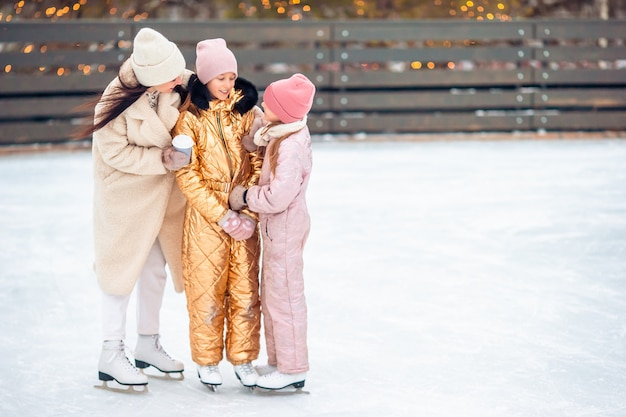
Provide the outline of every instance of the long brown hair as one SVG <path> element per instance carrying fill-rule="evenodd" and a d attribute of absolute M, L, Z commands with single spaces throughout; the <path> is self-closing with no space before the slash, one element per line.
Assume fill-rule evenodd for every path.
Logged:
<path fill-rule="evenodd" d="M 81 108 L 86 108 L 93 109 L 96 105 L 101 104 L 103 108 L 102 113 L 94 123 L 89 125 L 75 134 L 75 137 L 81 139 L 91 136 L 94 132 L 102 128 L 121 114 L 136 101 L 147 91 L 148 87 L 138 83 L 135 85 L 125 83 L 118 77 L 120 85 L 115 88 L 112 92 L 105 97 L 102 93 L 97 97 L 84 104 Z M 183 87 L 179 85 L 173 89 L 180 94 L 183 101 L 186 97 L 186 93 Z"/>
<path fill-rule="evenodd" d="M 140 84 L 132 85 L 125 83 L 118 77 L 120 85 L 115 88 L 111 93 L 106 96 L 102 94 L 86 103 L 80 107 L 89 108 L 95 108 L 99 103 L 103 108 L 103 112 L 94 123 L 89 125 L 75 135 L 83 138 L 91 136 L 94 132 L 102 128 L 117 117 L 147 91 L 147 87 Z"/>
<path fill-rule="evenodd" d="M 279 154 L 278 150 L 280 145 L 282 141 L 289 137 L 293 133 L 288 133 L 280 137 L 272 140 L 267 146 L 265 150 L 265 154 L 264 158 L 269 158 L 269 161 L 272 175 L 276 175 L 275 174 L 276 167 Z M 281 123 L 279 122 L 274 122 L 265 127 L 266 130 Z"/>

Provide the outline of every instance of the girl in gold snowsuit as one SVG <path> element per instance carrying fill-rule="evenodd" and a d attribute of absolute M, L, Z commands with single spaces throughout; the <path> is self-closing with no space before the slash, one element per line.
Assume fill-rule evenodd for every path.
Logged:
<path fill-rule="evenodd" d="M 230 190 L 236 185 L 251 186 L 257 182 L 262 162 L 254 152 L 248 152 L 243 145 L 245 137 L 250 141 L 262 123 L 262 112 L 256 105 L 258 94 L 256 88 L 249 82 L 237 77 L 237 61 L 222 38 L 200 41 L 197 46 L 196 75 L 189 80 L 189 102 L 187 110 L 182 112 L 172 135 L 185 134 L 195 141 L 190 165 L 177 172 L 177 181 L 188 202 L 185 215 L 183 242 L 183 272 L 189 319 L 192 360 L 198 365 L 198 375 L 202 383 L 213 386 L 223 383 L 218 367 L 225 347 L 227 360 L 234 365 L 235 374 L 245 386 L 254 386 L 258 376 L 251 363 L 259 357 L 260 341 L 259 265 L 260 245 L 256 214 L 246 210 L 238 212 L 229 209 L 228 200 Z"/>

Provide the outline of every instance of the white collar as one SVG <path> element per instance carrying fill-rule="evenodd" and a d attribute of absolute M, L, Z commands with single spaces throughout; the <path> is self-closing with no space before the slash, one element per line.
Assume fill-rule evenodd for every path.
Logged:
<path fill-rule="evenodd" d="M 278 138 L 299 131 L 305 127 L 307 122 L 307 115 L 301 120 L 289 123 L 285 123 L 272 126 L 267 125 L 257 131 L 254 136 L 254 143 L 258 146 L 267 146 L 272 139 Z"/>

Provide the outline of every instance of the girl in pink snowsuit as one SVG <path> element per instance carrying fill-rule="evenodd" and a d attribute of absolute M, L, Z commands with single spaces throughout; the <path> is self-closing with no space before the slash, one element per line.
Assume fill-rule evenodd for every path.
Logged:
<path fill-rule="evenodd" d="M 257 368 L 260 375 L 256 383 L 258 387 L 268 389 L 280 389 L 290 386 L 303 388 L 309 366 L 306 336 L 307 328 L 307 311 L 304 290 L 303 267 L 303 249 L 310 230 L 310 220 L 305 197 L 312 166 L 312 153 L 310 133 L 306 124 L 308 113 L 312 106 L 315 88 L 312 82 L 302 74 L 295 74 L 289 78 L 276 81 L 267 87 L 263 96 L 264 121 L 268 124 L 255 133 L 254 144 L 266 147 L 259 183 L 247 189 L 241 186 L 234 187 L 229 199 L 231 209 L 238 210 L 247 205 L 250 210 L 258 213 L 263 243 L 261 302 L 268 360 L 268 365 Z"/>

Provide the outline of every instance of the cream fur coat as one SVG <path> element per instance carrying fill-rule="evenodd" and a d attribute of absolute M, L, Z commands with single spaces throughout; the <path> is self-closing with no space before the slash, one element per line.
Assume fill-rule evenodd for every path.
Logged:
<path fill-rule="evenodd" d="M 166 170 L 161 161 L 162 149 L 171 145 L 171 130 L 178 119 L 180 98 L 177 93 L 161 94 L 158 99 L 158 113 L 151 109 L 146 95 L 141 97 L 114 120 L 93 134 L 94 198 L 93 202 L 95 253 L 95 272 L 100 286 L 104 292 L 113 295 L 127 295 L 131 293 L 154 242 L 158 238 L 172 277 L 176 292 L 183 292 L 181 250 L 184 213 L 186 201 L 176 183 L 175 174 Z M 110 94 L 121 78 L 128 83 L 138 83 L 127 60 L 120 69 L 119 77 L 114 79 L 105 90 L 104 95 Z M 95 110 L 96 120 L 101 112 L 100 103 Z M 190 74 L 187 70 L 183 82 L 187 82 Z"/>

